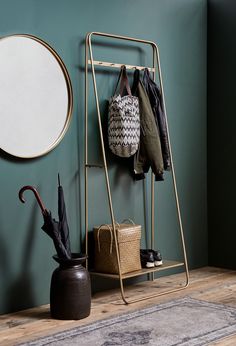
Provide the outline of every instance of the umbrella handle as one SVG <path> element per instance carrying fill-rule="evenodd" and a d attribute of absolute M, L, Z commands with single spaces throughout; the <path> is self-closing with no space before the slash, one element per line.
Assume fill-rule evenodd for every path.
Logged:
<path fill-rule="evenodd" d="M 34 194 L 37 201 L 43 214 L 47 211 L 42 201 L 36 188 L 32 186 L 28 185 L 27 186 L 23 186 L 20 190 L 18 195 L 21 202 L 24 203 L 25 203 L 25 198 L 24 200 L 23 194 L 25 190 L 31 190 Z"/>

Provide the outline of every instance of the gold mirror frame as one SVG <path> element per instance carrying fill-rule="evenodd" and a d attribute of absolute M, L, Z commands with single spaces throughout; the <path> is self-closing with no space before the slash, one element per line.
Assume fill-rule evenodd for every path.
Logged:
<path fill-rule="evenodd" d="M 65 80 L 68 98 L 68 102 L 66 118 L 64 125 L 60 133 L 53 143 L 44 151 L 43 152 L 28 156 L 20 155 L 20 156 L 13 153 L 9 152 L 3 148 L 0 148 L 6 153 L 16 157 L 27 159 L 34 158 L 42 156 L 46 154 L 55 148 L 60 142 L 63 138 L 70 124 L 72 118 L 73 102 L 73 96 L 72 85 L 70 77 L 66 67 L 64 63 L 58 54 L 50 45 L 40 38 L 37 37 L 33 35 L 27 34 L 11 34 L 13 35 L 8 35 L 0 37 L 0 41 L 12 37 L 22 37 L 34 40 L 35 41 L 40 44 L 50 52 L 54 57 L 62 71 Z"/>

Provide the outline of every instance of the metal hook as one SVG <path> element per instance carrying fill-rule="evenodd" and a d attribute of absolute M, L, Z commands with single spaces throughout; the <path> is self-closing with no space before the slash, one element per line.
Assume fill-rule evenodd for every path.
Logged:
<path fill-rule="evenodd" d="M 34 194 L 37 201 L 43 214 L 47 211 L 42 201 L 36 188 L 32 186 L 27 185 L 27 186 L 22 187 L 20 190 L 18 195 L 21 202 L 24 203 L 25 203 L 25 198 L 24 200 L 23 194 L 25 190 L 31 190 Z"/>

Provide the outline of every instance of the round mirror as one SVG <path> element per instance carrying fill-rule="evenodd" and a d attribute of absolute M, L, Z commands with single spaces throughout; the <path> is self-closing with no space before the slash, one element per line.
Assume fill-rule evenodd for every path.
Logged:
<path fill-rule="evenodd" d="M 72 113 L 72 88 L 70 79 L 66 68 L 58 54 L 46 43 L 40 39 L 30 35 L 14 35 L 0 38 L 0 148 L 6 152 L 12 155 L 23 158 L 31 158 L 40 156 L 45 154 L 54 148 L 60 141 L 63 137 L 69 125 Z"/>

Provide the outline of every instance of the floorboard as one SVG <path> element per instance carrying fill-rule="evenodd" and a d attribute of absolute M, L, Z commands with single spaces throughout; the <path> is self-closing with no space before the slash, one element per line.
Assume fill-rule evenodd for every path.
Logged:
<path fill-rule="evenodd" d="M 60 331 L 83 325 L 119 314 L 136 310 L 174 299 L 187 296 L 205 301 L 219 303 L 234 307 L 236 307 L 236 271 L 229 270 L 211 267 L 205 267 L 190 271 L 190 284 L 186 289 L 176 292 L 128 305 L 124 305 L 121 299 L 119 290 L 113 290 L 101 292 L 94 295 L 92 299 L 92 307 L 90 316 L 85 319 L 77 321 L 64 321 L 54 320 L 50 318 L 50 314 L 49 305 L 46 305 L 5 315 L 0 315 L 0 345 L 9 346 L 25 341 L 33 340 L 43 336 L 50 335 Z M 143 282 L 136 285 L 129 286 L 125 291 L 129 299 L 162 292 L 173 287 L 180 287 L 185 280 L 185 274 L 177 274 L 159 278 L 154 281 Z M 221 340 L 211 344 L 217 346 L 236 346 L 236 335 Z"/>

